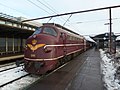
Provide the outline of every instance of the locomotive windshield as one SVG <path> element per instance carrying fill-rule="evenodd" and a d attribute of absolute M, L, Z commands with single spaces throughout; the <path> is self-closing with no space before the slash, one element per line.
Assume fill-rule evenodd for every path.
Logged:
<path fill-rule="evenodd" d="M 43 31 L 43 33 L 48 34 L 53 36 L 57 36 L 57 33 L 53 28 L 45 27 Z"/>
<path fill-rule="evenodd" d="M 34 31 L 33 35 L 38 34 L 41 32 L 42 28 L 38 27 L 37 29 L 36 27 L 35 33 Z"/>

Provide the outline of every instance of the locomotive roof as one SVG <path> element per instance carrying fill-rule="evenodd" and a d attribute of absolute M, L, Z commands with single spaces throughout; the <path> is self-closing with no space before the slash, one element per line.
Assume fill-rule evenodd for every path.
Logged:
<path fill-rule="evenodd" d="M 64 30 L 68 31 L 77 35 L 79 35 L 79 34 L 69 29 L 58 24 L 52 23 L 45 23 L 42 25 L 53 25 L 60 28 L 64 29 Z"/>

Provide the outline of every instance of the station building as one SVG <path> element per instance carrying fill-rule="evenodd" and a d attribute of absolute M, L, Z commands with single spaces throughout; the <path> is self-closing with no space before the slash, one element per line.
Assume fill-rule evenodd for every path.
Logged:
<path fill-rule="evenodd" d="M 23 54 L 25 46 L 26 39 L 35 31 L 35 28 L 39 27 L 43 24 L 40 23 L 31 21 L 32 22 L 21 23 L 22 20 L 25 20 L 25 18 L 21 17 L 15 17 L 1 13 L 0 14 L 0 56 L 12 54 L 16 54 L 19 53 Z"/>

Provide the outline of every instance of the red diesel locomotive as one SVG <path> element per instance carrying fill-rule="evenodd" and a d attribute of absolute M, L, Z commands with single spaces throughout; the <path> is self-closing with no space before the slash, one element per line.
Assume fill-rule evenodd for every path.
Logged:
<path fill-rule="evenodd" d="M 42 74 L 46 73 L 46 72 L 54 69 L 65 62 L 69 60 L 73 57 L 77 55 L 81 52 L 85 50 L 86 48 L 86 41 L 84 37 L 64 27 L 57 24 L 50 23 L 46 24 L 48 23 L 45 24 L 39 28 L 37 28 L 33 34 L 27 39 L 26 44 L 24 59 L 25 61 L 25 70 L 30 73 L 38 74 Z"/>

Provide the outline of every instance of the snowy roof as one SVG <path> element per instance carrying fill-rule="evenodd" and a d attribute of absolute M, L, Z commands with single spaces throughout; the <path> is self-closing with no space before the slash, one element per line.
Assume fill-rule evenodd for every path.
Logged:
<path fill-rule="evenodd" d="M 86 40 L 92 42 L 97 43 L 91 38 L 89 37 L 91 36 L 84 36 Z"/>
<path fill-rule="evenodd" d="M 119 35 L 116 39 L 116 40 L 120 40 L 120 36 Z"/>
<path fill-rule="evenodd" d="M 34 21 L 27 21 L 29 22 L 24 22 L 24 23 L 38 27 L 42 26 L 42 23 L 41 23 Z M 21 17 L 17 17 L 19 21 L 23 21 L 28 19 L 27 18 Z"/>

